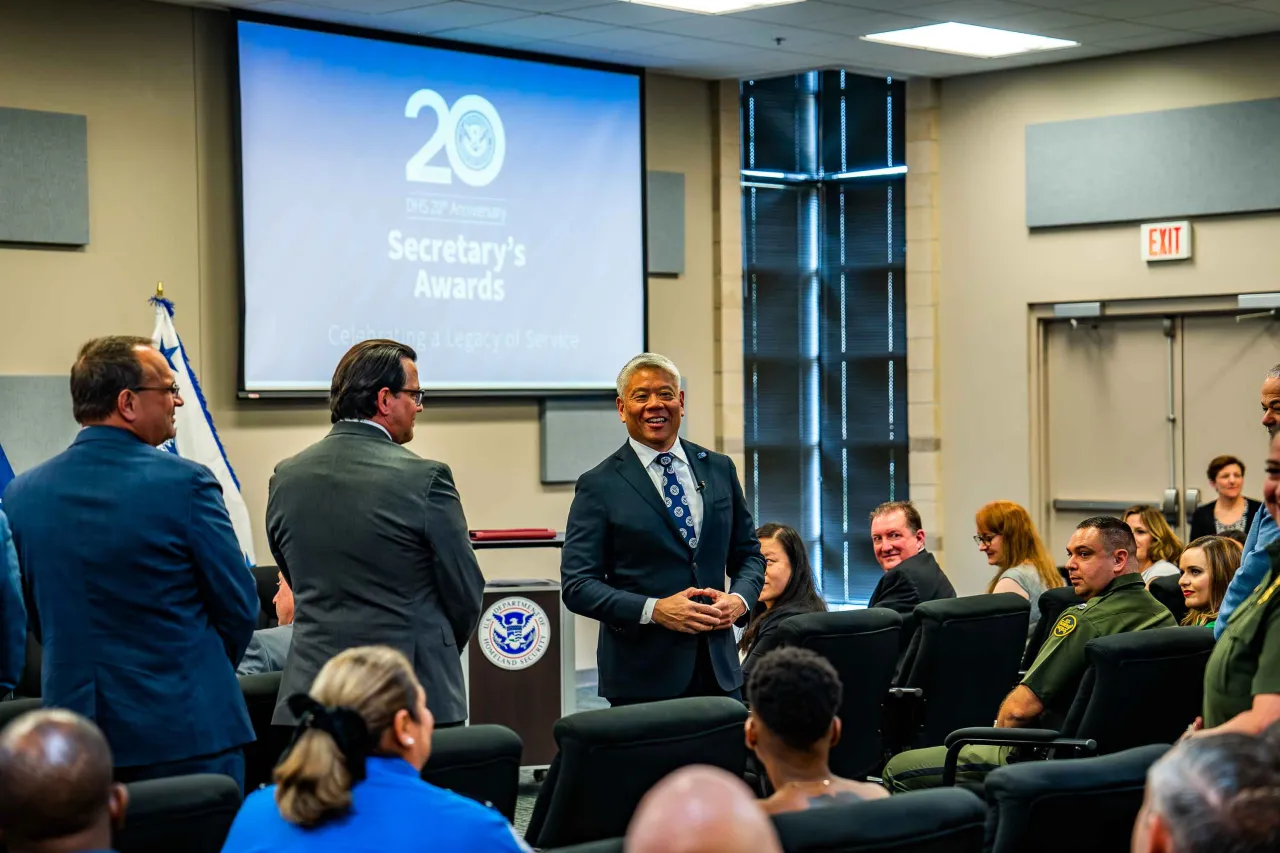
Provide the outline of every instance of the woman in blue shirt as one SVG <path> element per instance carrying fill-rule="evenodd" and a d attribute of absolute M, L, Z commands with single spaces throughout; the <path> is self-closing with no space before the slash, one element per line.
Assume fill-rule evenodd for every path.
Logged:
<path fill-rule="evenodd" d="M 289 702 L 299 720 L 292 744 L 274 774 L 276 784 L 251 793 L 238 813 L 222 853 L 312 853 L 316 851 L 498 851 L 502 853 L 527 853 L 527 849 L 501 814 L 466 798 L 423 781 L 419 775 L 429 756 L 434 720 L 426 705 L 425 693 L 405 656 L 386 646 L 349 648 L 329 661 L 318 674 L 309 695 L 297 694 Z"/>

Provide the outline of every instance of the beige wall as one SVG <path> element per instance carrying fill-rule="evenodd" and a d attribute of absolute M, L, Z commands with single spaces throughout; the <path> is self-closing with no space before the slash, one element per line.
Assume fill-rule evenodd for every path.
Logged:
<path fill-rule="evenodd" d="M 152 313 L 145 301 L 159 279 L 177 306 L 177 324 L 201 378 L 224 444 L 239 477 L 254 525 L 259 560 L 269 560 L 263 525 L 267 485 L 274 464 L 322 437 L 328 429 L 328 412 L 321 404 L 241 403 L 234 396 L 238 353 L 236 255 L 226 17 L 218 13 L 134 0 L 17 0 L 0 8 L 0 105 L 84 114 L 88 117 L 91 244 L 81 251 L 0 247 L 0 313 L 7 333 L 0 335 L 0 374 L 63 374 L 82 340 L 106 333 L 150 333 Z M 671 356 L 688 377 L 688 436 L 713 447 L 717 443 L 714 392 L 716 377 L 713 188 L 713 83 L 650 75 L 646 83 L 648 168 L 686 174 L 686 273 L 680 277 L 649 280 L 650 347 Z M 411 448 L 451 464 L 472 527 L 544 526 L 563 529 L 573 487 L 540 485 L 538 409 L 535 401 L 427 403 Z M 558 554 L 546 551 L 483 553 L 482 565 L 488 577 L 558 577 Z M 594 665 L 595 624 L 578 619 L 578 666 Z"/>
<path fill-rule="evenodd" d="M 988 500 L 1004 498 L 1026 503 L 1030 496 L 1028 303 L 1230 293 L 1277 289 L 1280 284 L 1280 215 L 1206 217 L 1195 221 L 1195 258 L 1190 264 L 1147 267 L 1139 260 L 1138 225 L 1070 228 L 1031 234 L 1025 226 L 1024 127 L 1033 123 L 1140 112 L 1280 96 L 1280 35 L 1254 38 L 942 81 L 940 139 L 940 324 L 942 498 L 949 571 L 962 593 L 979 591 L 990 570 L 968 544 L 974 511 Z M 1064 543 L 1048 543 L 1057 554 Z"/>

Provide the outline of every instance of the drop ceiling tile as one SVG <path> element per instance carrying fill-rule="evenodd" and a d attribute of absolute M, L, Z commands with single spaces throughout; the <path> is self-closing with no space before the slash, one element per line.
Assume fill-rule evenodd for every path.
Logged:
<path fill-rule="evenodd" d="M 1208 4 L 1203 0 L 1105 0 L 1101 2 L 1094 1 L 1085 5 L 1076 7 L 1072 10 L 1082 14 L 1117 20 L 1131 20 L 1200 8 L 1205 8 Z"/>
<path fill-rule="evenodd" d="M 692 38 L 682 38 L 675 41 L 654 46 L 644 51 L 657 57 L 694 60 L 726 60 L 746 57 L 752 49 L 736 44 Z"/>
<path fill-rule="evenodd" d="M 366 15 L 375 15 L 433 5 L 442 0 L 300 0 L 299 5 Z M 263 3 L 255 7 L 260 10 L 272 4 Z"/>
<path fill-rule="evenodd" d="M 1032 7 L 1006 0 L 948 0 L 950 1 L 912 8 L 910 13 L 914 16 L 933 18 L 943 21 L 953 21 L 980 24 L 994 17 L 1007 16 L 1034 11 Z"/>
<path fill-rule="evenodd" d="M 895 12 L 902 10 L 912 9 L 922 6 L 938 4 L 938 0 L 823 0 L 834 4 L 854 7 L 858 9 L 889 12 Z"/>
<path fill-rule="evenodd" d="M 1229 37 L 1251 35 L 1280 31 L 1280 16 L 1272 16 L 1270 20 L 1262 19 L 1246 22 L 1242 21 L 1238 22 L 1212 25 L 1201 25 L 1196 28 L 1197 33 L 1208 34 L 1221 37 Z"/>
<path fill-rule="evenodd" d="M 1201 34 L 1187 31 L 1168 31 L 1161 34 L 1138 36 L 1111 40 L 1099 43 L 1098 46 L 1114 52 L 1124 52 L 1151 49 L 1191 43 L 1203 40 Z"/>
<path fill-rule="evenodd" d="M 802 51 L 811 46 L 825 43 L 839 35 L 820 30 L 799 28 L 737 18 L 704 17 L 696 20 L 652 23 L 641 28 L 647 31 L 668 33 L 681 36 L 765 48 L 781 47 L 792 51 Z M 777 39 L 784 39 L 779 46 Z"/>
<path fill-rule="evenodd" d="M 530 14 L 513 9 L 482 5 L 475 3 L 450 1 L 427 7 L 382 15 L 379 19 L 399 25 L 413 27 L 417 32 L 432 33 L 449 29 L 466 28 L 531 16 Z"/>
<path fill-rule="evenodd" d="M 433 37 L 442 39 L 496 47 L 518 48 L 522 49 L 537 39 L 504 33 L 499 33 L 480 28 L 457 28 L 432 33 Z"/>
<path fill-rule="evenodd" d="M 1030 12 L 1016 15 L 995 17 L 984 22 L 985 26 L 1051 37 L 1057 37 L 1059 33 L 1067 29 L 1107 22 L 1097 17 L 1069 12 L 1049 10 L 1036 10 Z"/>
<path fill-rule="evenodd" d="M 1149 35 L 1157 35 L 1168 31 L 1164 28 L 1123 21 L 1108 22 L 1064 29 L 1061 33 L 1061 37 L 1077 41 L 1083 44 L 1101 43 L 1116 39 Z"/>
<path fill-rule="evenodd" d="M 269 0 L 251 7 L 254 11 L 284 16 L 366 27 L 379 26 L 379 17 L 362 13 L 315 6 L 292 0 Z"/>
<path fill-rule="evenodd" d="M 702 16 L 674 10 L 614 0 L 608 5 L 576 9 L 564 12 L 564 16 L 595 21 L 617 26 L 636 26 L 655 22 L 698 18 Z"/>
<path fill-rule="evenodd" d="M 1220 5 L 1144 18 L 1142 22 L 1174 29 L 1197 30 L 1202 27 L 1245 23 L 1274 22 L 1277 16 L 1265 11 L 1226 5 Z"/>
<path fill-rule="evenodd" d="M 1236 5 L 1246 8 L 1272 12 L 1280 14 L 1280 0 L 1237 0 Z"/>
<path fill-rule="evenodd" d="M 542 14 L 528 17 L 482 25 L 474 29 L 524 37 L 528 40 L 554 40 L 608 29 L 607 25 L 553 15 Z"/>
<path fill-rule="evenodd" d="M 642 51 L 654 46 L 671 42 L 681 38 L 673 34 L 653 32 L 631 28 L 620 27 L 603 29 L 556 40 L 560 42 L 617 51 Z"/>
<path fill-rule="evenodd" d="M 772 7 L 763 7 L 734 13 L 731 17 L 803 27 L 848 17 L 858 13 L 849 7 L 821 0 L 806 0 L 804 2 Z"/>
<path fill-rule="evenodd" d="M 941 22 L 936 19 L 875 12 L 866 12 L 841 20 L 825 22 L 821 27 L 824 32 L 849 36 L 855 38 L 868 34 L 885 32 L 916 27 Z"/>
<path fill-rule="evenodd" d="M 571 0 L 480 0 L 485 5 L 509 8 L 524 12 L 541 13 L 556 13 L 606 5 L 617 0 Z"/>

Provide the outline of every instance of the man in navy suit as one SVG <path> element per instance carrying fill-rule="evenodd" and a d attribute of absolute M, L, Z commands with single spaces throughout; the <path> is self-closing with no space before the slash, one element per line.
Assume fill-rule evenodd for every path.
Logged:
<path fill-rule="evenodd" d="M 616 453 L 579 478 L 569 516 L 561 566 L 563 598 L 569 610 L 602 623 L 598 644 L 599 694 L 614 706 L 686 696 L 725 695 L 740 699 L 742 681 L 732 626 L 753 608 L 763 583 L 764 565 L 754 527 L 731 459 L 678 437 L 684 399 L 676 366 L 664 356 L 646 352 L 632 359 L 619 374 L 617 407 L 631 437 Z"/>
<path fill-rule="evenodd" d="M 254 631 L 258 606 L 255 581 L 245 565 L 217 480 L 206 467 L 156 448 L 174 436 L 174 409 L 183 402 L 167 360 L 143 337 L 105 337 L 86 343 L 71 370 L 73 413 L 83 427 L 70 449 L 12 480 L 4 495 L 28 598 L 29 621 L 44 650 L 42 686 L 44 704 L 70 709 L 98 723 L 112 748 L 119 782 L 204 772 L 222 773 L 243 784 L 243 745 L 255 739 L 234 670 Z"/>

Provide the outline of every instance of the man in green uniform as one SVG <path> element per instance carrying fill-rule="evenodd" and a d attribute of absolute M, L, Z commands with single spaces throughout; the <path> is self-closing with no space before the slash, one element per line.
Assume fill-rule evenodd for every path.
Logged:
<path fill-rule="evenodd" d="M 1082 521 L 1068 544 L 1068 569 L 1073 590 L 1087 601 L 1063 613 L 1022 682 L 1003 701 L 994 725 L 1003 728 L 1034 727 L 1060 729 L 1086 669 L 1085 645 L 1094 638 L 1131 631 L 1177 625 L 1170 612 L 1147 592 L 1137 569 L 1135 540 L 1129 526 L 1115 517 L 1101 516 Z M 884 784 L 895 792 L 940 786 L 946 753 L 945 746 L 903 752 L 889 761 L 884 771 Z M 1007 762 L 1010 747 L 971 746 L 960 749 L 957 780 L 980 781 L 986 774 Z"/>

